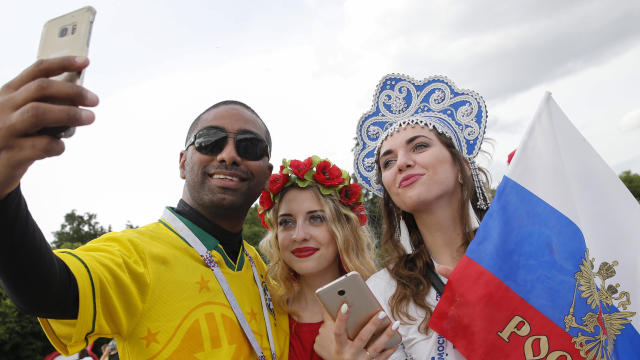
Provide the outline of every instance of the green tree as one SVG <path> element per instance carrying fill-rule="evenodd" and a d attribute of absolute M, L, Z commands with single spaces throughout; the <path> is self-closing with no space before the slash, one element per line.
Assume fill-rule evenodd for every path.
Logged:
<path fill-rule="evenodd" d="M 497 188 L 490 188 L 489 191 L 490 197 L 492 201 L 495 197 L 495 193 L 496 195 Z"/>
<path fill-rule="evenodd" d="M 267 231 L 262 225 L 260 219 L 257 214 L 257 205 L 254 205 L 249 211 L 245 220 L 242 231 L 245 242 L 246 241 L 253 246 L 256 247 L 262 238 L 266 235 Z"/>
<path fill-rule="evenodd" d="M 0 360 L 21 360 L 42 359 L 45 355 L 54 351 L 54 349 L 50 344 L 35 318 L 20 312 L 6 295 L 2 287 L 0 287 Z"/>
<path fill-rule="evenodd" d="M 640 203 L 640 175 L 636 173 L 632 173 L 629 169 L 619 174 L 619 177 L 629 190 L 638 202 Z"/>
<path fill-rule="evenodd" d="M 75 209 L 65 215 L 64 220 L 58 231 L 52 232 L 55 238 L 51 245 L 55 248 L 59 248 L 74 249 L 106 233 L 111 231 L 111 226 L 105 227 L 100 224 L 96 219 L 97 215 L 92 213 L 78 214 Z M 134 226 L 129 223 L 126 226 Z"/>
<path fill-rule="evenodd" d="M 382 235 L 382 217 L 380 208 L 380 204 L 382 199 L 373 193 L 368 191 L 363 187 L 363 199 L 364 197 L 363 205 L 366 211 L 367 217 L 367 225 L 373 237 L 377 247 L 379 247 L 380 240 Z"/>
<path fill-rule="evenodd" d="M 383 264 L 383 255 L 381 249 L 382 229 L 381 198 L 363 188 L 363 195 L 364 199 L 363 204 L 364 205 L 367 217 L 367 226 L 373 238 L 375 246 L 375 262 L 380 268 Z"/>

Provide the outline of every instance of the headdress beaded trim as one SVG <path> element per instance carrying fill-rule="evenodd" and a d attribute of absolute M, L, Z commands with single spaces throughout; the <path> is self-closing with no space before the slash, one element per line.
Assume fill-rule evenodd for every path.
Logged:
<path fill-rule="evenodd" d="M 450 79 L 440 76 L 433 76 L 420 81 L 401 74 L 389 74 L 382 78 L 375 92 L 371 109 L 360 118 L 357 128 L 357 143 L 354 149 L 355 174 L 358 181 L 366 188 L 379 196 L 383 195 L 383 186 L 378 183 L 376 158 L 381 144 L 387 137 L 400 129 L 409 126 L 426 126 L 443 134 L 450 138 L 459 152 L 466 158 L 469 163 L 476 192 L 478 196 L 478 206 L 483 209 L 487 209 L 489 202 L 485 189 L 481 182 L 475 158 L 479 152 L 484 137 L 487 115 L 486 107 L 483 98 L 473 91 L 458 89 Z"/>
<path fill-rule="evenodd" d="M 357 215 L 361 226 L 365 225 L 367 219 L 363 205 L 363 194 L 361 186 L 357 183 L 352 183 L 348 172 L 340 168 L 326 159 L 322 159 L 316 156 L 312 156 L 302 161 L 298 160 L 283 160 L 279 173 L 271 175 L 267 188 L 261 194 L 257 211 L 263 226 L 268 230 L 273 224 L 268 212 L 280 199 L 283 189 L 295 184 L 300 188 L 304 188 L 313 183 L 317 185 L 323 196 L 336 196 L 342 205 L 347 207 Z"/>

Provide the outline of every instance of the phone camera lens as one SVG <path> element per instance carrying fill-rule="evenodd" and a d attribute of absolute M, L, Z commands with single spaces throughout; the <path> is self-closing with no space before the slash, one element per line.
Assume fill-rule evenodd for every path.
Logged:
<path fill-rule="evenodd" d="M 339 296 L 344 296 L 346 292 L 344 291 L 346 290 L 342 290 L 342 289 L 337 292 Z"/>
<path fill-rule="evenodd" d="M 68 27 L 64 26 L 66 27 L 62 27 L 59 32 L 59 37 L 61 38 L 65 37 L 68 33 Z"/>

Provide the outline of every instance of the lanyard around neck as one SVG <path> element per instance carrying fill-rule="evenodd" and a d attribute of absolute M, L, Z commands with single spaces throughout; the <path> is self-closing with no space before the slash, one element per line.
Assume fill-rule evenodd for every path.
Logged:
<path fill-rule="evenodd" d="M 205 263 L 212 271 L 223 291 L 242 329 L 254 350 L 260 360 L 267 360 L 238 303 L 227 281 L 215 260 L 207 249 L 192 231 L 175 215 L 166 208 L 161 218 L 177 231 L 179 235 L 187 241 L 191 247 L 197 251 Z M 268 293 L 265 296 L 254 261 L 245 249 L 243 248 L 245 255 L 249 260 L 252 270 L 255 283 L 259 293 L 262 305 L 262 310 L 267 332 L 269 343 L 271 350 L 272 359 L 276 360 L 275 348 L 267 304 L 267 298 L 270 302 L 270 297 Z M 264 291 L 267 291 L 265 287 Z"/>
<path fill-rule="evenodd" d="M 441 279 L 436 273 L 434 270 L 427 266 L 426 269 L 426 274 L 429 281 L 439 296 L 441 296 L 444 290 L 445 286 L 444 282 Z"/>

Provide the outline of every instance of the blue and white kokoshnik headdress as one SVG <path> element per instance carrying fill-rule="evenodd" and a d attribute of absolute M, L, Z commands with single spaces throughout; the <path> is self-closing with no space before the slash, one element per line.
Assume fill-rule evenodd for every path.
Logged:
<path fill-rule="evenodd" d="M 484 137 L 487 115 L 486 107 L 483 98 L 473 91 L 457 89 L 451 80 L 441 76 L 434 76 L 418 81 L 402 74 L 388 74 L 380 81 L 375 92 L 372 108 L 360 118 L 357 128 L 357 143 L 355 149 L 355 171 L 359 183 L 379 196 L 383 195 L 383 189 L 377 178 L 376 159 L 381 143 L 389 136 L 401 128 L 418 125 L 434 129 L 450 138 L 459 152 L 468 160 L 479 201 L 478 206 L 483 209 L 488 208 L 488 198 L 480 179 L 475 159 L 480 149 Z"/>

